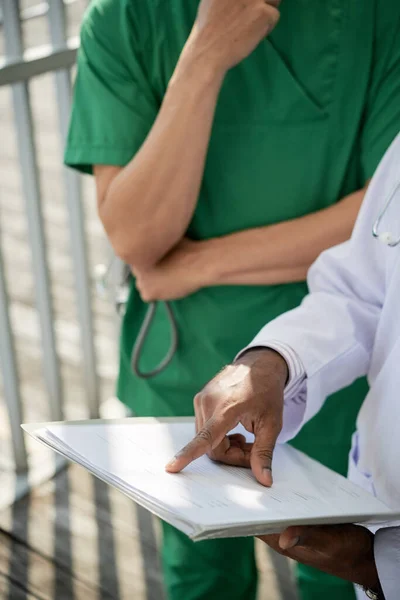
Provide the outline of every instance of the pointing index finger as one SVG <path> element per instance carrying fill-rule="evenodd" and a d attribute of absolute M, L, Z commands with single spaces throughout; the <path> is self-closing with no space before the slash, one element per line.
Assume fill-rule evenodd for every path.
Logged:
<path fill-rule="evenodd" d="M 177 473 L 181 471 L 192 462 L 198 458 L 212 451 L 212 449 L 219 445 L 226 435 L 236 424 L 225 420 L 210 418 L 198 432 L 194 438 L 182 449 L 174 457 L 166 466 L 166 471 L 170 473 Z"/>

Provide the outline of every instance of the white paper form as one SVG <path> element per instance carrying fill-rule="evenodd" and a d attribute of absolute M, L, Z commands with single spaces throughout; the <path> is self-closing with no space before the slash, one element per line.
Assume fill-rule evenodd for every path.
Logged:
<path fill-rule="evenodd" d="M 177 526 L 196 539 L 210 536 L 247 535 L 279 530 L 291 523 L 346 522 L 391 519 L 391 510 L 365 491 L 289 446 L 277 446 L 273 464 L 274 484 L 271 490 L 261 486 L 249 470 L 215 464 L 206 457 L 199 458 L 180 474 L 171 475 L 165 472 L 165 463 L 194 436 L 194 424 L 185 422 L 144 424 L 134 419 L 128 424 L 51 424 L 37 433 L 38 437 L 121 490 L 153 512 Z"/>

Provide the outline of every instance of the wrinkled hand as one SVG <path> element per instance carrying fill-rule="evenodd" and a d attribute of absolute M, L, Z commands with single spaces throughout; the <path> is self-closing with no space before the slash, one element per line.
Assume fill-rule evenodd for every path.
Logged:
<path fill-rule="evenodd" d="M 203 242 L 195 242 L 184 238 L 165 258 L 152 268 L 144 270 L 131 269 L 136 279 L 136 286 L 143 301 L 148 302 L 159 300 L 173 300 L 188 296 L 204 286 L 206 281 L 207 266 L 202 259 Z"/>
<path fill-rule="evenodd" d="M 380 585 L 375 564 L 373 548 L 374 542 L 374 536 L 368 529 L 354 525 L 333 525 L 331 526 L 313 526 L 291 527 L 279 535 L 271 535 L 263 536 L 259 538 L 277 552 L 298 562 L 371 589 L 380 593 Z"/>
<path fill-rule="evenodd" d="M 194 44 L 197 54 L 202 56 L 216 69 L 223 73 L 240 62 L 252 52 L 263 38 L 269 34 L 276 25 L 279 19 L 279 10 L 280 0 L 201 0 L 195 25 L 190 39 Z"/>
<path fill-rule="evenodd" d="M 250 467 L 259 482 L 267 486 L 272 485 L 272 459 L 274 447 L 282 426 L 283 406 L 283 394 L 288 374 L 288 368 L 283 358 L 271 349 L 252 350 L 245 354 L 233 365 L 227 367 L 210 382 L 195 398 L 196 436 L 186 447 L 182 449 L 166 467 L 167 471 L 173 473 L 179 472 L 194 460 L 205 454 L 214 460 L 230 465 Z M 247 444 L 243 436 L 239 435 L 227 436 L 229 432 L 240 423 L 255 436 L 254 444 Z"/>

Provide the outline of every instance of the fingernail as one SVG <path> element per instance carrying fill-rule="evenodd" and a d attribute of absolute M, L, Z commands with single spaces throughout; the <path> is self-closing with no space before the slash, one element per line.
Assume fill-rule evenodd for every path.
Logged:
<path fill-rule="evenodd" d="M 264 476 L 265 476 L 270 482 L 272 486 L 273 481 L 272 474 L 272 469 L 269 467 L 264 467 L 262 471 Z"/>
<path fill-rule="evenodd" d="M 167 463 L 166 468 L 174 467 L 175 466 L 177 462 L 177 458 L 175 456 L 171 461 Z"/>
<path fill-rule="evenodd" d="M 297 546 L 300 541 L 300 537 L 298 535 L 297 537 L 291 538 L 287 540 L 282 542 L 283 541 L 279 540 L 279 546 L 284 550 L 288 550 Z"/>

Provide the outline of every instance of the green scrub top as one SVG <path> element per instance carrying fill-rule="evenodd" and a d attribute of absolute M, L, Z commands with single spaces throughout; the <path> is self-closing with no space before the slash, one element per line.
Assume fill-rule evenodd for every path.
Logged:
<path fill-rule="evenodd" d="M 400 128 L 400 0 L 323 0 L 283 0 L 280 21 L 273 33 L 259 45 L 252 55 L 228 73 L 219 98 L 199 200 L 188 233 L 192 239 L 201 240 L 296 218 L 327 207 L 365 184 Z M 65 158 L 67 164 L 89 174 L 94 164 L 126 165 L 141 145 L 152 126 L 181 51 L 193 25 L 199 0 L 94 0 L 83 22 L 71 124 Z M 267 321 L 298 305 L 307 291 L 306 283 L 266 286 L 228 286 L 203 289 L 186 298 L 172 303 L 179 330 L 179 347 L 169 368 L 146 382 L 133 377 L 130 363 L 131 351 L 147 309 L 133 283 L 122 330 L 118 397 L 139 415 L 192 415 L 194 394 L 244 347 Z M 143 351 L 141 369 L 150 370 L 163 358 L 169 347 L 170 331 L 165 311 L 160 307 Z"/>

